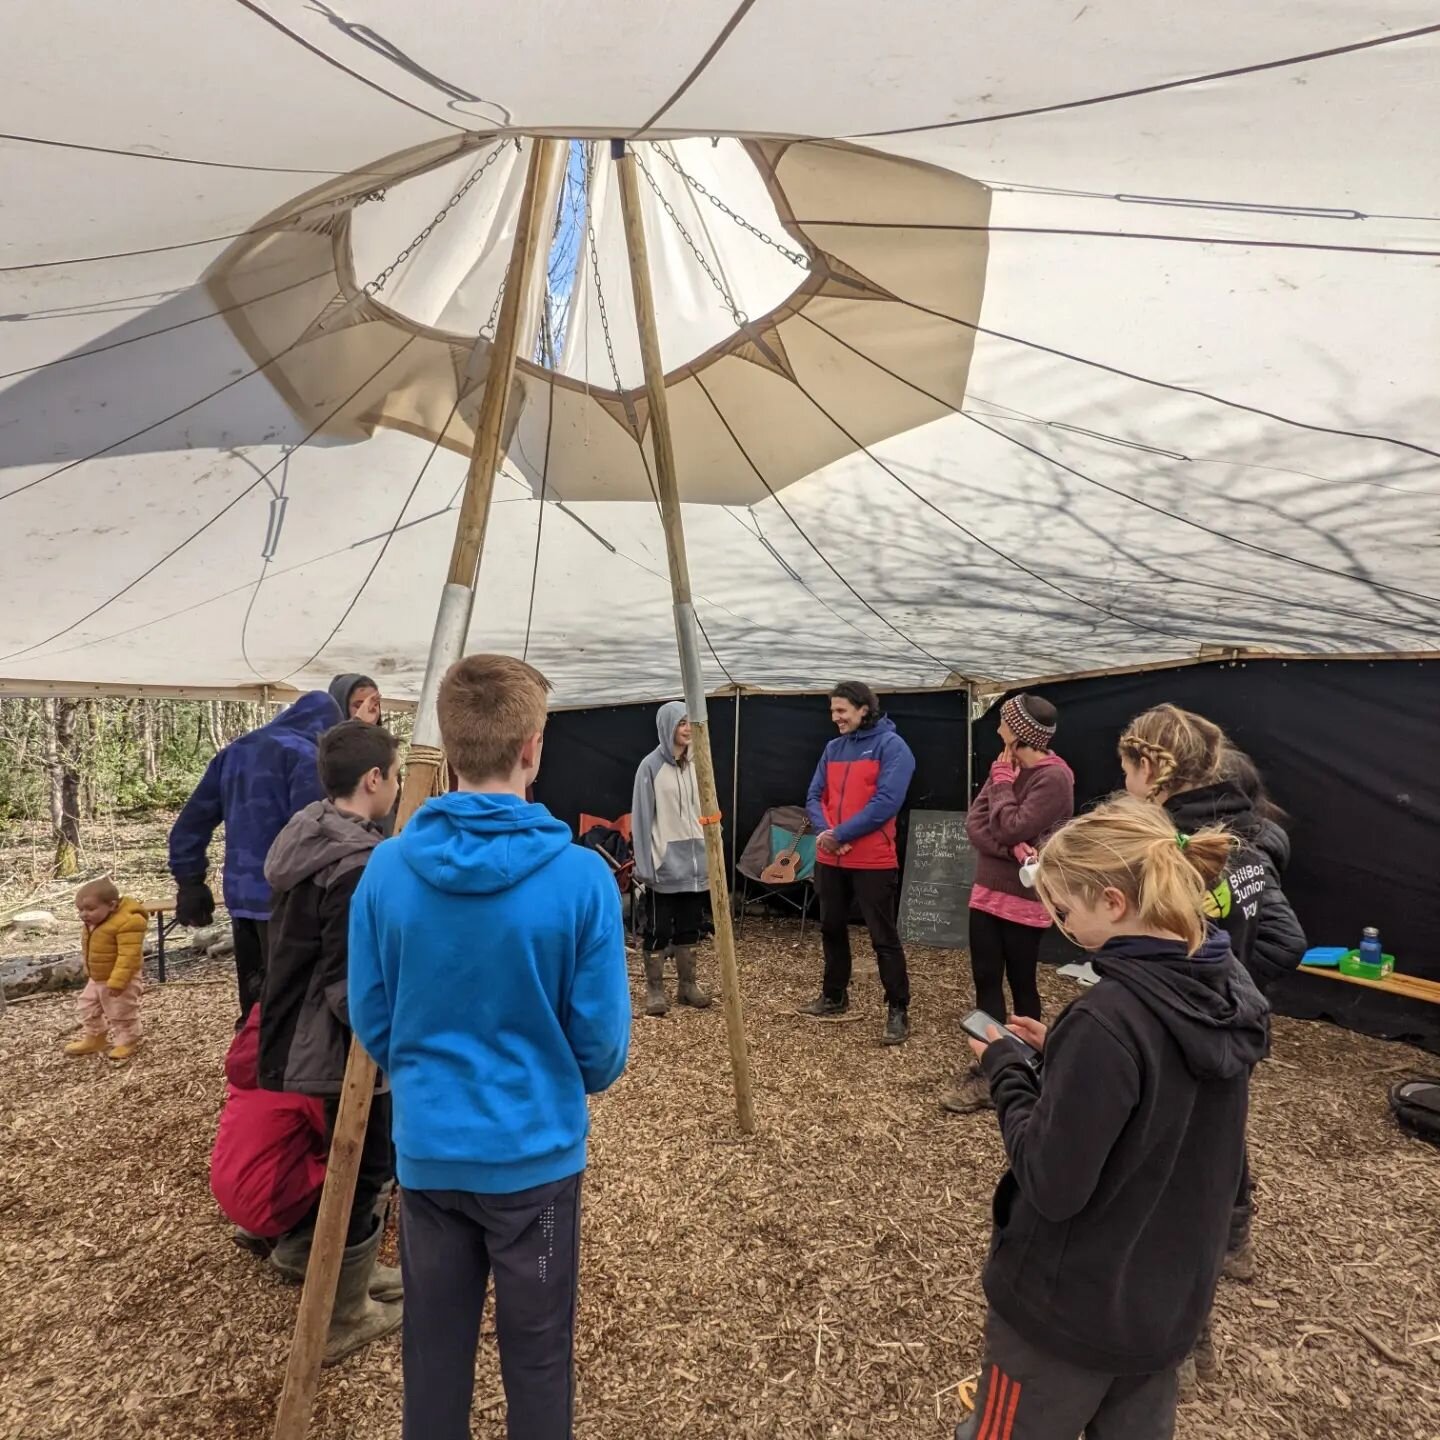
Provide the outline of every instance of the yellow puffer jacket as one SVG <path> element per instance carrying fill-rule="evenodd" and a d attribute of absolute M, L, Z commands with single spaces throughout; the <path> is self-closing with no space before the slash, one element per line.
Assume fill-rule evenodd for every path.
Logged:
<path fill-rule="evenodd" d="M 90 979 L 107 984 L 111 990 L 122 991 L 141 970 L 144 939 L 150 921 L 139 903 L 127 897 L 122 897 L 113 913 L 92 931 L 85 931 L 83 946 L 86 973 Z"/>

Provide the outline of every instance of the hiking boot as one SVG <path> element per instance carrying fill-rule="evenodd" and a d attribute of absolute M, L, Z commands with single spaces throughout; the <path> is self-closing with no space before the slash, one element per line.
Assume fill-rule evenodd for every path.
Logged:
<path fill-rule="evenodd" d="M 1248 1206 L 1235 1206 L 1232 1214 L 1227 1251 L 1222 1270 L 1223 1277 L 1242 1283 L 1250 1283 L 1256 1277 L 1256 1263 L 1252 1239 L 1252 1208 Z"/>
<path fill-rule="evenodd" d="M 848 996 L 835 999 L 823 994 L 812 1001 L 798 1008 L 797 1013 L 820 1018 L 838 1017 L 848 1011 Z"/>
<path fill-rule="evenodd" d="M 1200 1382 L 1211 1383 L 1219 1377 L 1220 1365 L 1214 1346 L 1209 1316 L 1191 1354 L 1194 1365 L 1196 1377 Z"/>
<path fill-rule="evenodd" d="M 675 946 L 673 953 L 675 958 L 678 981 L 677 990 L 677 1000 L 679 1004 L 699 1009 L 709 1008 L 712 1002 L 710 995 L 700 988 L 696 982 L 696 958 L 691 946 Z"/>
<path fill-rule="evenodd" d="M 122 1062 L 131 1058 L 137 1052 L 139 1041 L 131 1043 L 119 1044 L 110 1049 L 108 1053 L 108 1059 L 117 1062 Z"/>
<path fill-rule="evenodd" d="M 909 1035 L 908 1012 L 906 1008 L 898 1005 L 888 1006 L 887 1022 L 880 1043 L 885 1046 L 897 1046 L 905 1042 Z"/>
<path fill-rule="evenodd" d="M 233 1243 L 239 1248 L 263 1260 L 268 1258 L 272 1247 L 272 1242 L 264 1237 L 236 1226 L 232 1234 Z"/>
<path fill-rule="evenodd" d="M 994 1108 L 987 1081 L 976 1064 L 967 1072 L 958 1075 L 950 1087 L 941 1094 L 940 1106 L 949 1113 L 968 1114 Z"/>
<path fill-rule="evenodd" d="M 268 1257 L 270 1263 L 283 1279 L 290 1283 L 301 1284 L 305 1279 L 314 1233 L 312 1225 L 282 1235 L 270 1249 Z M 402 1272 L 397 1268 L 376 1262 L 372 1268 L 370 1291 L 372 1298 L 382 1301 L 396 1301 L 403 1296 Z M 375 1234 L 381 1234 L 384 1227 L 377 1225 Z"/>
<path fill-rule="evenodd" d="M 97 1035 L 87 1034 L 68 1043 L 64 1048 L 64 1053 L 68 1056 L 80 1056 L 99 1053 L 107 1049 L 109 1043 L 107 1037 L 103 1034 Z"/>
<path fill-rule="evenodd" d="M 344 1250 L 323 1361 L 326 1366 L 332 1365 L 365 1346 L 398 1330 L 403 1320 L 402 1304 L 377 1302 L 370 1294 L 382 1233 L 378 1225 L 368 1239 Z"/>
<path fill-rule="evenodd" d="M 651 951 L 644 955 L 644 969 L 646 984 L 646 992 L 645 1015 L 653 1017 L 662 1017 L 668 1013 L 669 1005 L 665 992 L 663 979 L 665 951 Z"/>
<path fill-rule="evenodd" d="M 1177 1371 L 1178 1401 L 1183 1404 L 1198 1399 L 1199 1387 L 1195 1357 L 1191 1355 L 1183 1360 Z"/>

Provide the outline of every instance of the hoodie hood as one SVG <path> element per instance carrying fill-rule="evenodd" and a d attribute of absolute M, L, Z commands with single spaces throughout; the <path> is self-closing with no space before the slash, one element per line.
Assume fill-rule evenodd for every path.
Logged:
<path fill-rule="evenodd" d="M 276 736 L 284 733 L 297 734 L 315 741 L 327 730 L 338 724 L 344 717 L 330 694 L 324 691 L 312 691 L 302 696 L 273 719 L 250 734 L 257 737 Z M 241 743 L 249 737 L 242 737 Z"/>
<path fill-rule="evenodd" d="M 1257 848 L 1270 860 L 1278 874 L 1282 875 L 1288 867 L 1291 856 L 1291 843 L 1288 833 L 1277 821 L 1258 816 L 1252 839 Z"/>
<path fill-rule="evenodd" d="M 311 803 L 294 816 L 276 838 L 265 860 L 265 878 L 274 891 L 288 891 L 346 858 L 368 852 L 380 842 L 382 835 L 379 825 L 341 811 L 329 800 Z"/>
<path fill-rule="evenodd" d="M 367 675 L 355 673 L 337 675 L 329 684 L 328 693 L 339 708 L 342 719 L 350 719 L 350 700 L 355 690 L 364 687 L 380 690 L 375 681 Z"/>
<path fill-rule="evenodd" d="M 552 816 L 543 805 L 532 804 L 512 795 L 456 792 L 429 800 L 415 815 L 395 843 L 411 871 L 436 889 L 453 894 L 495 894 L 509 889 L 562 853 L 572 842 L 570 828 Z"/>
<path fill-rule="evenodd" d="M 1227 934 L 1213 925 L 1195 956 L 1187 956 L 1183 944 L 1138 937 L 1112 940 L 1093 957 L 1093 966 L 1102 978 L 1118 982 L 1139 999 L 1177 1042 L 1191 1075 L 1200 1080 L 1231 1078 L 1251 1068 L 1268 1054 L 1268 1007 L 1245 970 L 1232 955 Z"/>
<path fill-rule="evenodd" d="M 1207 826 L 1221 825 L 1247 840 L 1254 841 L 1261 824 L 1252 801 L 1231 781 L 1221 781 L 1170 797 L 1164 806 L 1180 831 L 1190 834 Z"/>
<path fill-rule="evenodd" d="M 681 701 L 671 701 L 661 706 L 657 714 L 656 724 L 659 744 L 658 748 L 666 763 L 673 765 L 678 763 L 674 751 L 674 734 L 679 725 L 686 717 L 688 712 L 686 704 Z"/>

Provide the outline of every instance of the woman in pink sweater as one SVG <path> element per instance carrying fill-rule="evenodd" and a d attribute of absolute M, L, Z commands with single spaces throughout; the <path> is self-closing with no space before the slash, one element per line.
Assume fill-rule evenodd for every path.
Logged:
<path fill-rule="evenodd" d="M 1005 747 L 968 812 L 967 831 L 976 855 L 976 873 L 970 901 L 969 932 L 976 1005 L 1003 1025 L 1009 1017 L 1004 986 L 1008 979 L 1014 1014 L 1040 1020 L 1041 1004 L 1037 983 L 1038 953 L 1043 933 L 1052 924 L 1044 905 L 1021 878 L 1021 866 L 1074 812 L 1074 776 L 1068 765 L 1050 750 L 1058 724 L 1055 706 L 1037 696 L 1023 695 L 1006 700 L 1000 708 L 999 734 Z M 944 1109 L 965 1114 L 990 1106 L 988 1086 L 976 1065 L 941 1096 Z"/>

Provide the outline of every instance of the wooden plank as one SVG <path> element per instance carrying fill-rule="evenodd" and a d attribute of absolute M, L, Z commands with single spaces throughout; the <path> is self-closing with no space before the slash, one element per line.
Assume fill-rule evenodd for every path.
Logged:
<path fill-rule="evenodd" d="M 1399 995 L 1425 1003 L 1440 1004 L 1440 983 L 1407 974 L 1395 973 L 1381 980 L 1371 980 L 1344 974 L 1335 968 L 1327 967 L 1301 966 L 1300 973 L 1327 978 L 1365 987 L 1369 989 Z"/>

